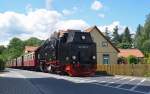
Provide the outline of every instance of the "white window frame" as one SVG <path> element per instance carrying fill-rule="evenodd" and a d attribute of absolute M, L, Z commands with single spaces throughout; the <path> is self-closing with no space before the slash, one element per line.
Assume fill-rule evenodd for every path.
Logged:
<path fill-rule="evenodd" d="M 110 63 L 110 55 L 108 54 L 103 54 L 103 64 L 111 64 Z M 108 63 L 106 63 L 106 62 L 107 62 Z"/>
<path fill-rule="evenodd" d="M 101 45 L 103 46 L 101 47 L 108 47 L 108 42 L 106 41 L 102 41 Z"/>

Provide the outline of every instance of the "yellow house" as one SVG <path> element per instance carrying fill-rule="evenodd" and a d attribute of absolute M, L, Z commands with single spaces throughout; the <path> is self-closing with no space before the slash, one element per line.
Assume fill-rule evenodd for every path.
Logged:
<path fill-rule="evenodd" d="M 97 52 L 97 64 L 113 64 L 117 63 L 118 55 L 117 57 L 119 50 L 114 46 L 113 45 L 103 34 L 96 26 L 89 28 L 84 31 L 89 32 L 90 32 L 91 35 L 93 39 L 96 44 Z"/>

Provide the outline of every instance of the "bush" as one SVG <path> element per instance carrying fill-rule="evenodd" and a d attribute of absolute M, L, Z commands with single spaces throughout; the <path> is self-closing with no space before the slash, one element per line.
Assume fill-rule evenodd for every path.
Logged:
<path fill-rule="evenodd" d="M 0 71 L 4 70 L 5 68 L 5 64 L 4 60 L 0 58 Z"/>
<path fill-rule="evenodd" d="M 150 64 L 150 53 L 146 52 L 145 53 L 144 64 Z"/>
<path fill-rule="evenodd" d="M 128 56 L 127 59 L 128 63 L 131 64 L 137 64 L 138 62 L 137 58 L 134 56 Z"/>
<path fill-rule="evenodd" d="M 148 72 L 143 76 L 147 77 L 150 77 L 150 72 Z"/>
<path fill-rule="evenodd" d="M 143 60 L 143 64 L 150 64 L 150 58 L 144 58 Z"/>
<path fill-rule="evenodd" d="M 124 57 L 119 57 L 117 63 L 120 64 L 127 64 L 127 59 Z"/>

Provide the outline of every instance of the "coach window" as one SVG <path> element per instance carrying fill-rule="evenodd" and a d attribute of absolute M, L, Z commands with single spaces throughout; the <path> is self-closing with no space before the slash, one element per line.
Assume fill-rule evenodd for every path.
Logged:
<path fill-rule="evenodd" d="M 32 54 L 32 59 L 34 59 L 34 54 Z"/>
<path fill-rule="evenodd" d="M 34 59 L 34 54 L 32 54 L 32 59 Z"/>
<path fill-rule="evenodd" d="M 28 60 L 30 60 L 30 53 L 28 56 Z"/>
<path fill-rule="evenodd" d="M 26 61 L 26 55 L 24 55 L 24 61 Z"/>
<path fill-rule="evenodd" d="M 30 54 L 29 57 L 30 61 L 32 58 L 32 54 Z"/>
<path fill-rule="evenodd" d="M 26 62 L 28 59 L 28 55 L 26 55 Z"/>
<path fill-rule="evenodd" d="M 109 64 L 110 63 L 109 60 L 109 54 L 103 54 L 103 64 Z"/>
<path fill-rule="evenodd" d="M 26 60 L 30 60 L 30 55 L 28 55 L 28 59 Z"/>
<path fill-rule="evenodd" d="M 107 41 L 103 41 L 102 43 L 102 47 L 108 47 L 108 42 Z"/>
<path fill-rule="evenodd" d="M 32 61 L 32 55 L 31 53 L 30 58 Z"/>
<path fill-rule="evenodd" d="M 31 59 L 33 59 L 33 54 L 31 54 Z"/>

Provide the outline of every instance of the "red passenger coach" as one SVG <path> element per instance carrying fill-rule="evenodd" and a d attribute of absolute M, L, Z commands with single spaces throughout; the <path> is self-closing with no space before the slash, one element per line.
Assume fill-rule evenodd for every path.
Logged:
<path fill-rule="evenodd" d="M 17 66 L 15 67 L 20 68 L 23 66 L 23 56 L 21 56 L 17 58 Z"/>
<path fill-rule="evenodd" d="M 16 58 L 12 60 L 12 67 L 15 68 L 17 64 Z"/>
<path fill-rule="evenodd" d="M 33 53 L 29 53 L 24 55 L 24 59 L 23 66 L 26 68 L 34 68 L 36 64 L 35 53 L 36 52 L 31 52 Z"/>

